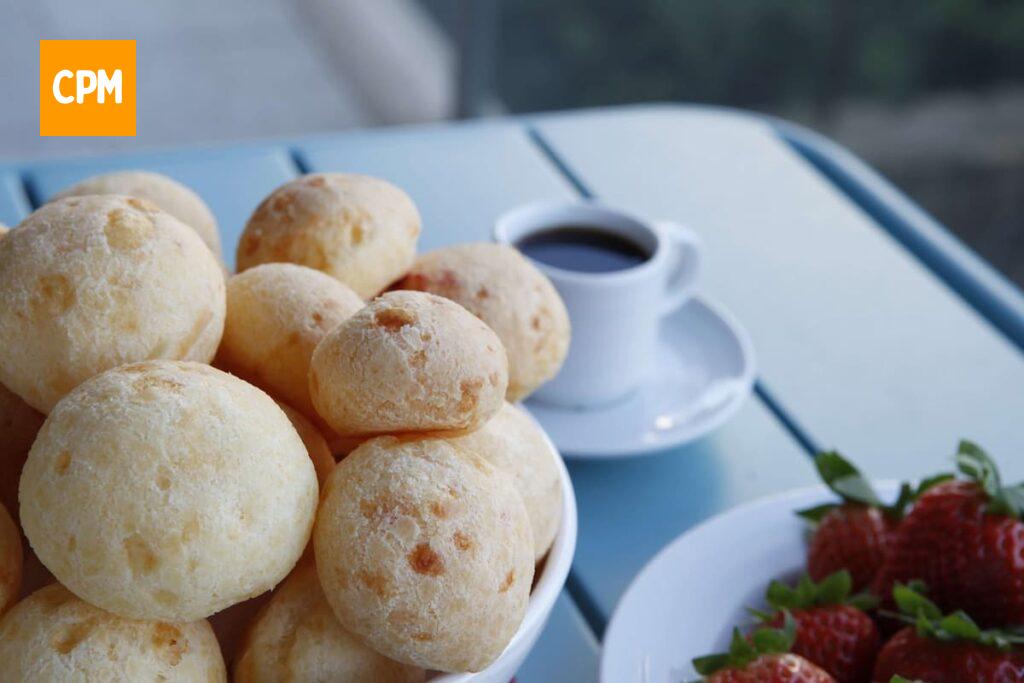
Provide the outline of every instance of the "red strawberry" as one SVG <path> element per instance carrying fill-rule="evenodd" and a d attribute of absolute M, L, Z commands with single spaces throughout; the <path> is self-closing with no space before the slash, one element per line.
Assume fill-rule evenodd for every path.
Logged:
<path fill-rule="evenodd" d="M 962 611 L 943 617 L 938 607 L 907 586 L 900 584 L 894 591 L 897 602 L 905 613 L 913 614 L 914 625 L 903 628 L 887 642 L 878 655 L 872 681 L 886 683 L 899 678 L 923 681 L 930 683 L 1001 683 L 1024 682 L 1024 652 L 1018 648 L 1024 637 L 1015 632 L 983 631 Z"/>
<path fill-rule="evenodd" d="M 891 537 L 897 526 L 897 521 L 885 515 L 879 508 L 853 503 L 844 503 L 827 512 L 818 524 L 811 538 L 808 554 L 808 572 L 811 578 L 818 581 L 843 568 L 851 573 L 854 587 L 859 590 L 870 585 L 882 564 L 888 549 Z"/>
<path fill-rule="evenodd" d="M 772 615 L 761 615 L 769 627 L 781 627 L 789 615 L 796 623 L 794 642 L 790 650 L 824 669 L 840 683 L 865 683 L 869 681 L 875 657 L 881 644 L 878 630 L 874 622 L 863 610 L 873 607 L 876 601 L 870 596 L 850 596 L 852 581 L 849 571 L 844 570 L 834 574 L 817 584 L 805 577 L 793 588 L 776 581 L 768 587 L 767 602 L 777 611 Z"/>
<path fill-rule="evenodd" d="M 995 465 L 981 449 L 968 442 L 962 442 L 957 456 L 958 468 L 971 479 L 943 483 L 922 495 L 900 526 L 887 559 L 875 583 L 875 594 L 888 596 L 894 583 L 919 579 L 927 585 L 930 597 L 945 611 L 962 609 L 984 625 L 1024 624 L 1024 522 L 1020 521 L 1024 508 L 1024 487 L 1002 487 Z"/>
<path fill-rule="evenodd" d="M 738 629 L 734 630 L 729 652 L 697 658 L 692 663 L 698 673 L 706 677 L 707 683 L 835 683 L 835 679 L 825 671 L 802 657 L 787 652 L 793 642 L 796 625 L 791 617 L 786 620 L 784 629 L 760 628 L 752 634 L 749 641 L 742 636 Z"/>
<path fill-rule="evenodd" d="M 728 668 L 715 673 L 705 679 L 709 683 L 834 683 L 835 679 L 823 670 L 800 656 L 792 654 L 762 655 L 742 668 Z"/>
<path fill-rule="evenodd" d="M 808 573 L 813 580 L 820 581 L 840 570 L 849 570 L 853 580 L 853 590 L 858 591 L 871 585 L 884 561 L 896 529 L 908 505 L 925 490 L 936 483 L 948 479 L 950 475 L 943 475 L 923 481 L 916 490 L 904 483 L 897 501 L 888 507 L 878 497 L 869 483 L 854 466 L 837 453 L 833 451 L 820 453 L 815 459 L 815 465 L 822 479 L 844 502 L 837 504 L 828 504 L 797 512 L 814 523 L 815 529 L 810 541 L 808 556 Z"/>

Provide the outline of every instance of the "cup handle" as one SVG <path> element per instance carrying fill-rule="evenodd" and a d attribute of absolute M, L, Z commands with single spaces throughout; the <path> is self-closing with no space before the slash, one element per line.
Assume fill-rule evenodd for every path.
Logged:
<path fill-rule="evenodd" d="M 702 245 L 700 238 L 689 228 L 671 221 L 660 221 L 655 224 L 665 238 L 671 251 L 670 258 L 674 262 L 670 268 L 663 299 L 660 308 L 661 315 L 670 314 L 686 302 L 693 294 L 700 268 Z"/>

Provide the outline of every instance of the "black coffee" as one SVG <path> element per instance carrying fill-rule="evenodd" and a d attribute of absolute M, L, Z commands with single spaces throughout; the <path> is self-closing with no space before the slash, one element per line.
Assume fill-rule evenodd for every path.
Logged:
<path fill-rule="evenodd" d="M 582 225 L 563 225 L 533 233 L 520 240 L 516 245 L 523 254 L 541 263 L 562 269 L 590 273 L 601 273 L 617 271 L 637 266 L 649 259 L 651 255 L 632 240 L 598 228 Z"/>

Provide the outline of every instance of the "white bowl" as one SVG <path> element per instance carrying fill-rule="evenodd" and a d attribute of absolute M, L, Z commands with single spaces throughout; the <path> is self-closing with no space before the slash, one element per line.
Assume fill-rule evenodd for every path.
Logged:
<path fill-rule="evenodd" d="M 544 628 L 555 603 L 565 583 L 574 555 L 577 532 L 577 510 L 574 492 L 568 472 L 554 445 L 545 432 L 545 439 L 556 456 L 562 488 L 562 514 L 560 526 L 539 578 L 535 583 L 524 619 L 507 647 L 495 662 L 481 672 L 457 674 L 440 674 L 430 678 L 430 683 L 509 683 L 528 655 Z"/>
<path fill-rule="evenodd" d="M 836 500 L 836 496 L 823 486 L 797 490 L 745 504 L 694 527 L 661 550 L 640 572 L 617 605 L 605 636 L 600 670 L 602 683 L 680 683 L 698 678 L 690 663 L 694 657 L 726 650 L 733 627 L 753 623 L 744 608 L 762 606 L 764 593 L 771 579 L 792 579 L 805 571 L 807 523 L 793 513 L 797 510 Z M 875 489 L 885 500 L 894 496 L 898 488 L 895 482 L 875 483 Z"/>

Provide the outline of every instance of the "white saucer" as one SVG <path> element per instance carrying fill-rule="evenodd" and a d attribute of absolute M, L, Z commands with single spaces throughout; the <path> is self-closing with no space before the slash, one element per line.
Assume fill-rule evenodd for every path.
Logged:
<path fill-rule="evenodd" d="M 528 401 L 526 405 L 565 456 L 589 459 L 644 455 L 695 440 L 719 426 L 739 408 L 752 389 L 755 373 L 754 352 L 747 333 L 731 314 L 702 296 L 697 296 L 662 322 L 655 371 L 647 382 L 629 397 L 608 406 L 583 410 L 562 408 L 534 400 Z"/>

